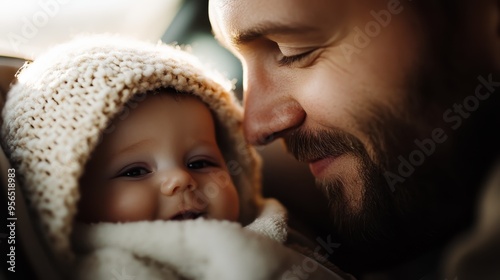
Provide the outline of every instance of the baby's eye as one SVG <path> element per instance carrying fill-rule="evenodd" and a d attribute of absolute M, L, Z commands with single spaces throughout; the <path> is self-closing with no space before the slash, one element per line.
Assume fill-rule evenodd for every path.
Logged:
<path fill-rule="evenodd" d="M 187 164 L 187 167 L 190 169 L 200 169 L 210 167 L 217 166 L 216 164 L 210 161 L 206 160 L 197 160 L 192 162 L 191 162 Z"/>
<path fill-rule="evenodd" d="M 151 171 L 143 167 L 133 167 L 125 170 L 119 174 L 119 177 L 138 177 L 143 176 L 150 173 Z"/>

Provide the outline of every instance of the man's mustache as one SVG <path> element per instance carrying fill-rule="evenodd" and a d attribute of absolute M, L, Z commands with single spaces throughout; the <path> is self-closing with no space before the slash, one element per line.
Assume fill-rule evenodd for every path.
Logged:
<path fill-rule="evenodd" d="M 367 153 L 361 141 L 351 134 L 338 130 L 311 130 L 299 129 L 289 134 L 285 139 L 284 138 L 287 149 L 298 161 L 309 162 L 328 157 L 336 157 L 348 153 L 361 156 Z"/>

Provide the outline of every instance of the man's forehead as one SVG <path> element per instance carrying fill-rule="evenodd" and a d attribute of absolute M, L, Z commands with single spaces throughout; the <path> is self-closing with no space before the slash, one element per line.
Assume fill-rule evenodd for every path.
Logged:
<path fill-rule="evenodd" d="M 260 8 L 268 8 L 266 4 L 259 5 L 258 0 L 254 1 L 224 0 L 210 0 L 209 5 L 209 10 L 210 20 L 217 36 L 228 39 L 233 37 L 242 30 L 246 30 L 247 28 L 255 25 L 266 17 L 265 10 L 260 11 Z"/>
<path fill-rule="evenodd" d="M 328 20 L 322 20 L 322 17 L 332 17 L 333 9 L 323 13 L 317 13 L 318 9 L 323 11 L 336 1 L 325 3 L 321 0 L 312 0 L 314 7 L 306 8 L 308 1 L 298 0 L 249 1 L 231 0 L 210 0 L 210 19 L 217 39 L 226 45 L 230 44 L 234 46 L 251 41 L 256 38 L 271 34 L 290 34 L 296 32 L 304 32 L 310 30 L 318 29 L 318 25 Z"/>
<path fill-rule="evenodd" d="M 215 38 L 221 43 L 225 45 L 224 38 L 227 32 L 225 30 L 227 28 L 222 29 L 228 20 L 226 18 L 226 14 L 228 14 L 227 10 L 229 9 L 227 5 L 231 5 L 232 1 L 224 0 L 209 0 L 209 17 L 210 21 L 214 34 Z"/>

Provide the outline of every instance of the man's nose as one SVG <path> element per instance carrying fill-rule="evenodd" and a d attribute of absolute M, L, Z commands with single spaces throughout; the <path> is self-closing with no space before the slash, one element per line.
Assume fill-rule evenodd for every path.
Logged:
<path fill-rule="evenodd" d="M 263 77 L 259 79 L 255 77 L 248 77 L 246 83 L 246 89 L 244 95 L 244 121 L 243 123 L 245 136 L 248 142 L 255 145 L 262 145 L 267 144 L 280 137 L 283 137 L 286 132 L 298 127 L 305 121 L 306 114 L 299 102 L 295 99 L 292 92 L 288 91 L 285 85 L 281 86 L 275 83 L 270 79 Z"/>
<path fill-rule="evenodd" d="M 188 171 L 179 168 L 167 171 L 162 174 L 161 189 L 161 194 L 168 196 L 172 196 L 179 193 L 182 193 L 187 190 L 194 191 L 198 187 L 196 182 Z"/>

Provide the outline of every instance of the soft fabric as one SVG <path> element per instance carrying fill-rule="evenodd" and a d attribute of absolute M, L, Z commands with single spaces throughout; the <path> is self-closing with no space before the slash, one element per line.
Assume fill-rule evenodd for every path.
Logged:
<path fill-rule="evenodd" d="M 450 249 L 447 255 L 445 266 L 445 276 L 449 279 L 462 279 L 467 280 L 471 279 L 494 280 L 500 279 L 500 193 L 500 163 L 498 163 L 493 170 L 492 175 L 482 193 L 479 203 L 478 215 L 476 224 L 471 231 L 460 238 L 455 243 Z"/>
<path fill-rule="evenodd" d="M 267 200 L 261 216 L 256 221 L 245 228 L 236 223 L 226 221 L 204 220 L 139 222 L 117 224 L 107 223 L 89 225 L 77 224 L 74 237 L 78 256 L 73 278 L 94 280 L 105 279 L 185 279 L 222 280 L 298 279 L 299 274 L 294 274 L 294 269 L 300 268 L 307 275 L 308 279 L 341 279 L 339 276 L 309 258 L 280 245 L 286 238 L 286 211 L 276 201 Z"/>
<path fill-rule="evenodd" d="M 192 56 L 176 47 L 161 44 L 157 45 L 108 36 L 92 36 L 81 38 L 55 48 L 23 67 L 17 77 L 18 81 L 9 92 L 3 112 L 2 137 L 4 147 L 31 208 L 34 212 L 47 241 L 54 254 L 62 263 L 71 261 L 74 256 L 69 240 L 79 197 L 78 181 L 82 174 L 86 163 L 112 119 L 117 116 L 130 104 L 140 105 L 140 95 L 163 88 L 172 88 L 183 93 L 196 95 L 210 107 L 223 132 L 221 148 L 240 198 L 241 222 L 245 226 L 257 217 L 261 201 L 260 192 L 260 162 L 253 148 L 246 144 L 241 131 L 242 110 L 231 90 L 232 84 L 213 71 L 208 70 Z"/>

